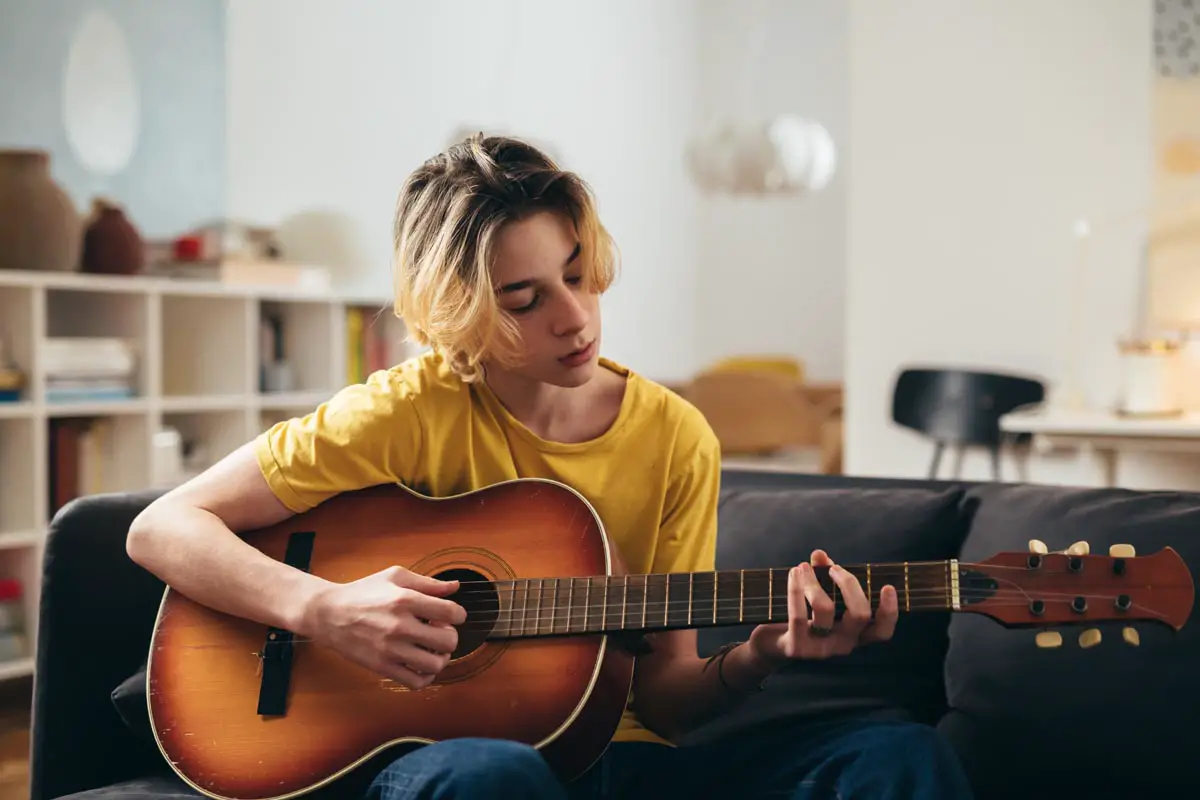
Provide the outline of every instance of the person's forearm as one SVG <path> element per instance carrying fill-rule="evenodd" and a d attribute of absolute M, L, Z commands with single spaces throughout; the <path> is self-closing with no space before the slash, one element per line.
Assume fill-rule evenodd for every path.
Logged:
<path fill-rule="evenodd" d="M 697 657 L 678 657 L 657 667 L 638 687 L 637 712 L 649 726 L 669 738 L 675 739 L 698 727 L 741 702 L 746 697 L 757 690 L 772 671 L 772 667 L 755 659 L 748 645 L 742 643 L 721 657 L 710 661 Z"/>
<path fill-rule="evenodd" d="M 172 503 L 148 511 L 136 519 L 127 539 L 127 551 L 132 559 L 175 590 L 197 602 L 221 612 L 306 635 L 305 611 L 313 597 L 327 584 L 323 580 L 271 558 L 242 540 L 212 513 L 183 503 Z"/>

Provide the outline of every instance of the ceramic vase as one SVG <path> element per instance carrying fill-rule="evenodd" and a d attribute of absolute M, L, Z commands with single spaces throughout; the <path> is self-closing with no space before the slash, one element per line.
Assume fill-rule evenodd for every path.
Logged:
<path fill-rule="evenodd" d="M 82 221 L 69 196 L 51 177 L 49 153 L 37 150 L 0 150 L 0 269 L 71 271 L 79 269 L 82 240 Z"/>
<path fill-rule="evenodd" d="M 84 232 L 82 262 L 84 272 L 106 274 L 136 274 L 142 271 L 144 263 L 144 243 L 138 230 L 130 221 L 120 206 L 106 199 L 98 198 L 93 203 L 93 208 Z"/>

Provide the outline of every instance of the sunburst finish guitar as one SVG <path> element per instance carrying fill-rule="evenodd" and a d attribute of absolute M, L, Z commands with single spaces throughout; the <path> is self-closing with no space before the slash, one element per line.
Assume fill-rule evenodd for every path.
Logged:
<path fill-rule="evenodd" d="M 618 635 L 703 627 L 787 621 L 787 568 L 668 574 L 626 574 L 592 506 L 576 492 L 551 480 L 521 479 L 446 499 L 431 499 L 394 485 L 344 494 L 275 526 L 244 534 L 244 539 L 267 555 L 335 582 L 351 581 L 395 565 L 426 575 L 463 581 L 454 599 L 468 610 L 454 658 L 431 686 L 414 692 L 317 644 L 293 638 L 291 633 L 216 612 L 167 588 L 154 627 L 147 667 L 148 710 L 160 750 L 177 774 L 204 795 L 225 800 L 261 800 L 303 796 L 350 774 L 395 746 L 469 736 L 505 738 L 535 745 L 564 779 L 581 773 L 603 753 L 620 721 L 633 680 L 633 650 L 617 645 Z M 1047 553 L 1035 544 L 1029 552 L 1000 553 L 978 564 L 949 561 L 842 565 L 856 575 L 875 607 L 884 584 L 896 587 L 902 613 L 930 610 L 979 613 L 1009 627 L 1088 625 L 1105 620 L 1149 621 L 1180 629 L 1190 615 L 1195 587 L 1186 565 L 1172 548 L 1141 557 L 1122 545 L 1104 556 L 1075 552 Z M 824 569 L 817 573 L 841 610 L 842 603 Z"/>

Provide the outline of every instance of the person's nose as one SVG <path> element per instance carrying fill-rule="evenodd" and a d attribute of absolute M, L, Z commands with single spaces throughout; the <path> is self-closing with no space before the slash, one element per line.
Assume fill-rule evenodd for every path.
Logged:
<path fill-rule="evenodd" d="M 586 325 L 588 321 L 588 312 L 580 297 L 573 291 L 565 290 L 560 297 L 557 306 L 553 332 L 558 337 L 572 336 L 580 332 Z"/>

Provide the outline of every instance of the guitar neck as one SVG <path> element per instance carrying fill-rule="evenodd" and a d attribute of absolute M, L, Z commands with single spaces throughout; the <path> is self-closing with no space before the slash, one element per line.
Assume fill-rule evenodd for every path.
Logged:
<path fill-rule="evenodd" d="M 498 610 L 490 637 L 503 639 L 600 633 L 645 632 L 788 621 L 788 568 L 755 569 L 613 576 L 532 578 L 496 582 Z M 959 606 L 958 567 L 955 561 L 840 565 L 858 580 L 873 610 L 878 607 L 881 589 L 888 584 L 896 589 L 900 612 L 953 610 Z M 824 567 L 815 569 L 817 576 L 839 615 L 846 609 L 845 598 Z"/>

